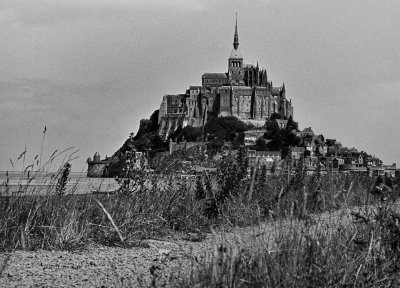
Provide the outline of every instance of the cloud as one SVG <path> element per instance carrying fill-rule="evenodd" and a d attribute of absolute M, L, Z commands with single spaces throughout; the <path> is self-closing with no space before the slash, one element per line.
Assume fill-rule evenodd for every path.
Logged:
<path fill-rule="evenodd" d="M 6 81 L 0 82 L 0 100 L 2 104 L 0 108 L 3 120 L 17 114 L 22 113 L 25 115 L 37 115 L 38 118 L 42 118 L 56 119 L 62 117 L 69 116 L 73 114 L 81 114 L 86 112 L 87 107 L 91 107 L 93 102 L 102 103 L 102 99 L 97 98 L 108 94 L 113 83 L 94 83 L 93 85 L 71 84 L 70 85 L 44 79 L 30 78 L 19 78 L 12 81 Z"/>
<path fill-rule="evenodd" d="M 18 22 L 27 25 L 48 25 L 96 18 L 101 19 L 109 17 L 120 17 L 128 15 L 138 15 L 144 10 L 148 12 L 157 11 L 167 11 L 171 13 L 182 13 L 202 11 L 206 8 L 204 1 L 196 0 L 175 0 L 171 1 L 159 0 L 119 0 L 115 1 L 101 0 L 72 0 L 66 1 L 44 0 L 5 0 L 0 6 L 0 23 L 5 22 Z"/>

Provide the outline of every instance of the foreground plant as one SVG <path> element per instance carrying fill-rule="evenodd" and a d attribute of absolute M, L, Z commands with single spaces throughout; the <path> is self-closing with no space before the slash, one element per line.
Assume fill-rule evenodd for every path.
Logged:
<path fill-rule="evenodd" d="M 311 220 L 293 221 L 289 219 L 277 228 L 266 234 L 259 234 L 253 235 L 253 241 L 245 246 L 234 246 L 228 242 L 217 245 L 211 261 L 193 265 L 195 270 L 191 272 L 191 276 L 172 284 L 178 287 L 354 287 L 400 287 L 400 214 L 395 211 L 395 207 L 378 197 L 372 200 L 374 205 L 363 206 L 351 213 L 352 219 L 339 217 L 333 215 L 320 219 L 316 216 Z"/>

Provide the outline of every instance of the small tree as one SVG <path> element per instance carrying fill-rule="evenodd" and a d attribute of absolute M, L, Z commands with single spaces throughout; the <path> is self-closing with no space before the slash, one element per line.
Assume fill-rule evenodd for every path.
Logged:
<path fill-rule="evenodd" d="M 275 124 L 271 126 L 271 130 L 269 138 L 271 140 L 267 145 L 269 150 L 272 151 L 276 151 L 281 149 L 283 145 L 283 142 L 281 134 L 281 130 L 276 122 L 272 122 Z"/>
<path fill-rule="evenodd" d="M 265 139 L 261 138 L 258 138 L 256 142 L 255 149 L 258 151 L 268 151 L 268 146 L 266 142 L 265 143 Z"/>
<path fill-rule="evenodd" d="M 202 176 L 198 176 L 196 180 L 196 185 L 195 198 L 197 201 L 202 200 L 206 198 L 206 196 L 203 184 L 203 178 Z"/>
<path fill-rule="evenodd" d="M 298 131 L 298 123 L 293 121 L 292 115 L 290 115 L 290 117 L 288 119 L 287 126 L 286 124 L 286 129 L 288 132 L 292 132 L 293 130 Z"/>
<path fill-rule="evenodd" d="M 302 188 L 305 184 L 305 178 L 307 170 L 305 163 L 304 156 L 305 155 L 302 155 L 299 160 L 297 164 L 294 177 L 290 180 L 292 180 L 291 186 L 294 190 L 298 190 Z"/>
<path fill-rule="evenodd" d="M 239 167 L 238 175 L 237 176 L 239 181 L 243 180 L 246 176 L 247 175 L 248 163 L 247 152 L 244 146 L 240 146 L 238 150 L 236 159 L 238 167 Z"/>
<path fill-rule="evenodd" d="M 145 187 L 145 182 L 147 178 L 147 173 L 145 168 L 146 164 L 146 160 L 142 154 L 140 158 L 136 157 L 136 153 L 133 151 L 129 151 L 125 159 L 125 166 L 122 170 L 122 175 L 115 179 L 120 186 L 118 190 L 119 194 L 128 195 L 134 193 L 141 193 Z"/>
<path fill-rule="evenodd" d="M 235 192 L 240 181 L 238 177 L 239 166 L 238 166 L 237 162 L 232 159 L 232 155 L 228 154 L 222 158 L 219 166 L 217 169 L 217 173 L 218 181 L 220 188 L 220 190 L 217 196 L 219 204 L 222 204 L 225 200 L 231 193 Z"/>

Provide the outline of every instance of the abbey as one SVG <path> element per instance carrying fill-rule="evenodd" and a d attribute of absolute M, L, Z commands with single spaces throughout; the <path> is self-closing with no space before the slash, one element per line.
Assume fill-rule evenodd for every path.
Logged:
<path fill-rule="evenodd" d="M 242 56 L 239 49 L 239 42 L 237 24 L 236 18 L 233 47 L 228 62 L 228 72 L 224 73 L 204 73 L 202 76 L 202 86 L 190 86 L 185 94 L 169 95 L 164 95 L 159 111 L 159 127 L 158 134 L 166 138 L 179 127 L 184 127 L 188 125 L 195 127 L 203 127 L 207 121 L 208 113 L 212 113 L 220 117 L 225 116 L 234 116 L 245 122 L 250 122 L 256 126 L 264 126 L 265 120 L 270 118 L 274 114 L 279 114 L 281 118 L 286 119 L 293 115 L 293 107 L 290 101 L 286 97 L 285 85 L 278 87 L 274 87 L 271 80 L 269 81 L 266 70 L 259 68 L 258 64 L 255 66 L 251 64 L 244 64 Z"/>

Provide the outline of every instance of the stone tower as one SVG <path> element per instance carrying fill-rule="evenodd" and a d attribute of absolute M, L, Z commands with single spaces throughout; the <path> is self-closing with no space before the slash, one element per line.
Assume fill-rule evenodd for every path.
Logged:
<path fill-rule="evenodd" d="M 237 25 L 237 16 L 236 14 L 236 18 L 235 31 L 234 36 L 233 49 L 231 52 L 228 62 L 228 75 L 229 83 L 232 85 L 244 85 L 244 80 L 243 82 L 244 75 L 243 62 L 243 58 L 241 55 L 239 48 L 238 32 Z"/>

